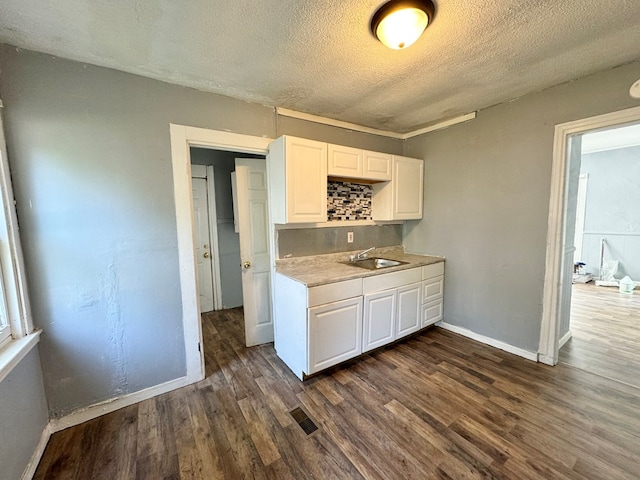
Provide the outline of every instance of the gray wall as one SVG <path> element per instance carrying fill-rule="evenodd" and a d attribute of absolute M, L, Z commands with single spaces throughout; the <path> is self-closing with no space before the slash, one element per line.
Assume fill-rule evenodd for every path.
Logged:
<path fill-rule="evenodd" d="M 342 226 L 320 228 L 282 229 L 277 231 L 278 253 L 278 258 L 306 256 L 310 255 L 325 254 L 357 250 L 362 250 L 372 247 L 381 247 L 402 245 L 402 224 L 386 225 Z M 352 244 L 347 243 L 347 232 L 353 232 L 354 240 Z"/>
<path fill-rule="evenodd" d="M 278 123 L 273 109 L 108 69 L 60 59 L 7 46 L 0 46 L 0 95 L 4 103 L 6 133 L 35 324 L 44 331 L 40 347 L 45 387 L 51 415 L 56 418 L 79 408 L 153 386 L 185 375 L 185 366 L 169 129 L 171 123 L 270 137 L 291 134 L 357 147 L 365 144 L 382 151 L 402 153 L 402 142 L 289 119 Z"/>
<path fill-rule="evenodd" d="M 423 220 L 405 223 L 405 245 L 409 251 L 447 256 L 444 315 L 447 322 L 530 351 L 538 351 L 540 329 L 554 128 L 556 124 L 640 105 L 640 101 L 631 99 L 628 93 L 630 85 L 640 77 L 640 63 L 637 62 L 559 86 L 481 111 L 475 120 L 408 140 L 406 144 L 406 155 L 425 159 L 425 199 Z"/>
<path fill-rule="evenodd" d="M 21 478 L 40 440 L 42 434 L 48 422 L 48 416 L 41 371 L 38 349 L 34 348 L 9 374 L 0 384 L 0 467 L 1 477 L 5 479 L 17 479 Z"/>
<path fill-rule="evenodd" d="M 606 239 L 604 260 L 619 260 L 619 268 L 615 278 L 621 278 L 628 274 L 632 279 L 640 281 L 640 147 L 637 146 L 582 155 L 581 172 L 588 174 L 582 261 L 586 262 L 587 270 L 599 276 L 600 246 L 600 238 Z"/>

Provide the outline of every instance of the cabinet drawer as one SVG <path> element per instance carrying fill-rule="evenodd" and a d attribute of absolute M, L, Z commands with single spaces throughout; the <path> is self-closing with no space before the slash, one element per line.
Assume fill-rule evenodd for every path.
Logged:
<path fill-rule="evenodd" d="M 363 291 L 362 286 L 362 279 L 354 279 L 350 280 L 312 287 L 308 289 L 308 306 L 311 307 L 329 303 L 362 295 Z"/>
<path fill-rule="evenodd" d="M 440 299 L 423 305 L 422 308 L 422 328 L 431 325 L 443 319 L 443 301 L 444 300 Z"/>
<path fill-rule="evenodd" d="M 444 277 L 440 276 L 426 280 L 422 282 L 422 303 L 427 303 L 438 299 L 443 297 L 443 293 Z"/>
<path fill-rule="evenodd" d="M 422 279 L 424 280 L 435 277 L 439 276 L 444 275 L 444 262 L 439 262 L 434 264 L 428 265 L 422 267 Z"/>
<path fill-rule="evenodd" d="M 413 283 L 420 282 L 421 278 L 421 268 L 413 268 L 407 270 L 377 275 L 364 278 L 362 288 L 364 294 L 372 293 L 406 285 Z"/>

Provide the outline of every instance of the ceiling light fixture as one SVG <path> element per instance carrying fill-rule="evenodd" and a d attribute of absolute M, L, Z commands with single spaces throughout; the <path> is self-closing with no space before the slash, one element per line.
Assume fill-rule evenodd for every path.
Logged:
<path fill-rule="evenodd" d="M 631 97 L 635 99 L 640 99 L 640 79 L 635 82 L 634 82 L 630 88 L 629 92 Z"/>
<path fill-rule="evenodd" d="M 413 44 L 421 35 L 433 18 L 435 11 L 435 6 L 431 0 L 391 0 L 378 9 L 371 21 L 371 31 L 383 44 L 392 49 L 403 49 Z"/>

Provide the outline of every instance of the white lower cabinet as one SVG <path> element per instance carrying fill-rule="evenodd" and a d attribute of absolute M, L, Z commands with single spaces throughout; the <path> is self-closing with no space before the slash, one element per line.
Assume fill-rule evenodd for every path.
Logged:
<path fill-rule="evenodd" d="M 363 342 L 362 347 L 363 353 L 384 345 L 393 341 L 395 336 L 395 323 L 397 296 L 397 289 L 392 289 L 364 296 L 364 309 Z"/>
<path fill-rule="evenodd" d="M 422 328 L 433 324 L 443 319 L 443 304 L 442 299 L 431 302 L 422 305 L 422 317 L 421 315 L 422 323 Z"/>
<path fill-rule="evenodd" d="M 422 267 L 422 287 L 421 328 L 431 325 L 443 319 L 443 302 L 444 280 L 444 263 L 438 263 Z"/>
<path fill-rule="evenodd" d="M 354 357 L 362 353 L 361 343 L 362 339 L 362 309 L 363 301 L 361 296 L 354 298 L 314 307 L 308 309 L 309 341 L 309 375 Z"/>
<path fill-rule="evenodd" d="M 400 338 L 415 332 L 421 328 L 421 283 L 416 283 L 398 289 L 398 303 L 396 327 L 396 339 Z"/>
<path fill-rule="evenodd" d="M 397 339 L 417 331 L 421 328 L 421 272 L 419 268 L 374 276 L 363 279 L 364 302 L 363 339 L 362 347 L 363 353 L 391 342 Z"/>
<path fill-rule="evenodd" d="M 275 348 L 278 355 L 300 379 L 406 336 L 442 319 L 442 312 L 444 263 L 430 265 L 316 286 L 308 288 L 303 284 L 283 275 L 276 273 L 274 278 Z"/>

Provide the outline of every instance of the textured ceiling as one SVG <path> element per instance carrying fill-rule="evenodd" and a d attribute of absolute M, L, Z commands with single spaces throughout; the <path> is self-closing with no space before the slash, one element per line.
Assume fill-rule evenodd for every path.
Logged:
<path fill-rule="evenodd" d="M 640 0 L 436 0 L 436 19 L 417 43 L 403 51 L 389 50 L 371 36 L 367 25 L 382 0 L 252 0 L 47 0 L 1 0 L 0 5 L 0 41 L 23 48 L 108 67 L 263 104 L 291 109 L 389 131 L 402 133 L 640 58 Z"/>

